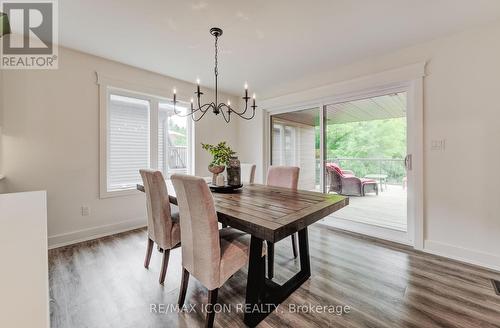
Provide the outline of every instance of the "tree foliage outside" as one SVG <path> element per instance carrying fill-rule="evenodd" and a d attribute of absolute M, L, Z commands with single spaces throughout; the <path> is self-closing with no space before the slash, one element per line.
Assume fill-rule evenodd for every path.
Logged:
<path fill-rule="evenodd" d="M 171 131 L 179 133 L 179 135 L 176 135 L 175 139 L 173 141 L 174 146 L 187 146 L 187 131 L 186 127 L 182 126 L 179 126 L 175 121 L 171 120 L 168 121 L 169 127 L 169 131 Z"/>
<path fill-rule="evenodd" d="M 406 173 L 404 165 L 404 159 L 407 153 L 406 146 L 406 118 L 394 118 L 388 119 L 356 122 L 337 124 L 331 124 L 327 125 L 326 137 L 326 152 L 327 162 L 336 162 L 344 169 L 353 170 L 358 177 L 363 177 L 369 174 L 384 174 L 388 175 L 389 182 L 400 184 Z M 319 127 L 317 127 L 316 140 L 316 148 L 319 152 Z"/>

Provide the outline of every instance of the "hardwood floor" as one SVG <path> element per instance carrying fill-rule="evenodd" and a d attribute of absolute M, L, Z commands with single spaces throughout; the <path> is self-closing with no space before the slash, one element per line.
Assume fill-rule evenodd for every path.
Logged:
<path fill-rule="evenodd" d="M 314 224 L 309 230 L 312 277 L 257 327 L 500 327 L 500 296 L 496 295 L 490 279 L 500 279 L 500 274 L 446 259 L 413 251 L 405 247 L 326 229 Z M 180 248 L 172 250 L 165 282 L 163 286 L 158 283 L 162 254 L 154 250 L 148 270 L 142 265 L 147 244 L 146 230 L 138 230 L 50 251 L 49 260 L 51 307 L 51 327 L 89 327 L 202 327 L 206 316 L 201 310 L 207 299 L 207 291 L 193 277 L 189 283 L 185 303 L 195 305 L 196 312 L 174 313 L 151 313 L 151 304 L 159 310 L 158 304 L 168 307 L 177 304 L 182 273 L 180 262 Z M 235 305 L 245 302 L 246 271 L 235 274 L 219 291 L 218 299 L 221 305 L 231 306 L 231 312 L 217 313 L 215 317 L 215 327 L 244 327 L 243 314 Z M 275 245 L 275 280 L 281 282 L 291 277 L 299 268 L 298 260 L 293 259 L 288 237 Z M 293 311 L 294 304 L 318 306 L 327 306 L 321 314 L 318 309 L 299 312 Z M 341 315 L 328 312 L 349 306 L 350 311 Z"/>

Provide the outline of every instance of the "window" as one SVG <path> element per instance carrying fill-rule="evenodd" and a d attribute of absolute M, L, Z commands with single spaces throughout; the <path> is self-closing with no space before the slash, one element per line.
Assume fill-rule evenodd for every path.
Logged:
<path fill-rule="evenodd" d="M 174 173 L 188 174 L 189 151 L 188 144 L 189 146 L 188 138 L 191 120 L 175 114 L 172 104 L 160 102 L 159 107 L 158 136 L 158 169 L 162 171 L 165 176 L 169 176 Z M 176 106 L 177 112 L 186 112 L 187 108 Z"/>
<path fill-rule="evenodd" d="M 172 173 L 179 173 L 190 174 L 192 165 L 191 137 L 192 131 L 192 122 L 189 117 L 183 117 L 175 114 L 173 107 L 167 99 L 123 90 L 101 85 L 101 90 L 104 94 L 104 99 L 101 98 L 101 178 L 100 194 L 101 198 L 130 194 L 135 193 L 136 184 L 143 182 L 138 171 L 143 168 L 159 169 L 167 179 Z M 188 105 L 180 103 L 177 107 L 178 112 L 187 112 Z"/>
<path fill-rule="evenodd" d="M 107 168 L 107 191 L 113 191 L 127 189 L 135 187 L 141 180 L 138 169 L 150 167 L 150 147 L 149 143 L 150 135 L 150 105 L 149 101 L 140 99 L 111 94 L 109 101 L 108 141 Z"/>

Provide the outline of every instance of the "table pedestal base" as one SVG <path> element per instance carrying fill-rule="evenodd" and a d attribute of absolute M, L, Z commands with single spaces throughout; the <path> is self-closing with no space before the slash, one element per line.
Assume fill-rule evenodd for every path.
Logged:
<path fill-rule="evenodd" d="M 278 284 L 265 276 L 265 259 L 262 255 L 263 240 L 252 236 L 250 248 L 248 276 L 246 295 L 246 310 L 244 320 L 245 324 L 251 327 L 255 327 L 259 323 L 306 281 L 311 275 L 307 227 L 298 232 L 299 240 L 300 271 L 282 285 Z"/>

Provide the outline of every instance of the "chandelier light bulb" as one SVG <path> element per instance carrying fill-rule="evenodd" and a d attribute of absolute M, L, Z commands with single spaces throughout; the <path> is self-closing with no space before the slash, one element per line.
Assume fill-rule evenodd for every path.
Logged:
<path fill-rule="evenodd" d="M 246 91 L 248 88 L 248 83 L 247 85 L 246 81 L 244 87 Z"/>
<path fill-rule="evenodd" d="M 228 98 L 227 105 L 230 106 L 231 105 L 230 100 Z"/>

